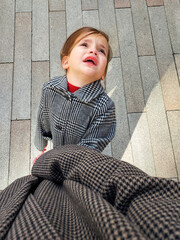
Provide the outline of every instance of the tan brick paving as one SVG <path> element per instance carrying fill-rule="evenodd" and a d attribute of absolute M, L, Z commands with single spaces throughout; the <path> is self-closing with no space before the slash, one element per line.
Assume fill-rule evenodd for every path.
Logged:
<path fill-rule="evenodd" d="M 115 8 L 124 8 L 131 7 L 131 5 L 130 0 L 115 0 Z"/>
<path fill-rule="evenodd" d="M 147 5 L 150 6 L 160 6 L 164 4 L 163 0 L 147 0 Z"/>

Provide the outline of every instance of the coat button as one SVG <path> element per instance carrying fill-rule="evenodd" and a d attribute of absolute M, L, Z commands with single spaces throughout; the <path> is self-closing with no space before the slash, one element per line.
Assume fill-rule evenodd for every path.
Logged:
<path fill-rule="evenodd" d="M 62 130 L 62 126 L 57 125 L 57 128 L 60 130 Z"/>

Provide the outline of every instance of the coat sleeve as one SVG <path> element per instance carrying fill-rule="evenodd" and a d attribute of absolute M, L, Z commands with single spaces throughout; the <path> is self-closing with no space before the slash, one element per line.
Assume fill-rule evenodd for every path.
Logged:
<path fill-rule="evenodd" d="M 46 140 L 43 136 L 43 132 L 45 131 L 44 129 L 43 118 L 44 116 L 43 112 L 45 101 L 45 90 L 43 87 L 42 92 L 42 94 L 40 103 L 37 115 L 37 122 L 35 136 L 34 143 L 36 148 L 40 151 L 42 151 L 45 147 L 47 144 L 47 138 Z"/>
<path fill-rule="evenodd" d="M 98 113 L 94 119 L 90 124 L 86 132 L 79 143 L 76 145 L 85 146 L 86 146 L 99 152 L 102 152 L 104 149 L 113 138 L 115 134 L 116 127 L 116 123 L 115 108 L 114 103 L 110 100 L 107 107 L 106 107 L 105 111 L 101 111 Z"/>

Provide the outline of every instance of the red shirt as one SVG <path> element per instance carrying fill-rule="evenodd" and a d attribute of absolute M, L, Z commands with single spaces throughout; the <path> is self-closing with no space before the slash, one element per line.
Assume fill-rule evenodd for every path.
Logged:
<path fill-rule="evenodd" d="M 78 90 L 80 87 L 75 86 L 71 84 L 68 82 L 68 91 L 72 93 Z"/>

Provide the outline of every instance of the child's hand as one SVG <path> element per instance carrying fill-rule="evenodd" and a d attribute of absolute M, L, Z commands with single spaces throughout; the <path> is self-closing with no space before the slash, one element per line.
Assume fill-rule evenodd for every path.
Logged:
<path fill-rule="evenodd" d="M 39 157 L 43 154 L 44 154 L 44 153 L 46 150 L 47 144 L 44 149 L 43 148 L 43 152 L 42 150 L 41 152 L 33 161 L 33 166 L 34 164 Z"/>
<path fill-rule="evenodd" d="M 47 149 L 46 150 L 47 146 L 48 145 L 46 145 L 42 152 L 44 153 Z"/>

